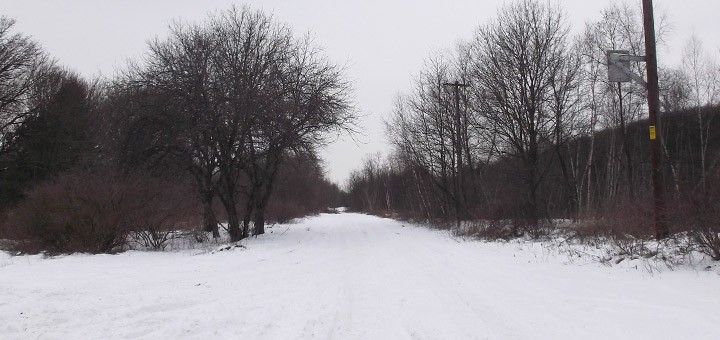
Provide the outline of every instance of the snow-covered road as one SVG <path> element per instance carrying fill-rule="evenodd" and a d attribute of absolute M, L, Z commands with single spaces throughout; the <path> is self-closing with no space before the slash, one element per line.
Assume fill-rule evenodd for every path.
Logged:
<path fill-rule="evenodd" d="M 686 269 L 651 275 L 645 271 L 592 265 L 563 264 L 568 259 L 531 245 L 459 242 L 443 233 L 375 217 L 356 214 L 326 214 L 291 225 L 275 226 L 273 233 L 247 242 L 247 249 L 198 254 L 198 250 L 160 253 L 130 252 L 118 255 L 73 255 L 48 260 L 35 256 L 10 257 L 0 252 L 0 339 L 158 339 L 611 339 L 720 339 L 720 277 L 714 272 L 696 272 Z"/>

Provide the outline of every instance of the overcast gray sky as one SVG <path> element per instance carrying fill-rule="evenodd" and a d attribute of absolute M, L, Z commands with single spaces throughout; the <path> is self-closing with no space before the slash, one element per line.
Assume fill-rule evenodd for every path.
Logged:
<path fill-rule="evenodd" d="M 347 65 L 347 74 L 354 83 L 356 107 L 364 117 L 361 123 L 364 132 L 354 140 L 342 138 L 322 152 L 330 178 L 342 185 L 352 169 L 359 167 L 365 155 L 389 150 L 385 140 L 382 119 L 390 112 L 393 99 L 397 93 L 406 91 L 413 75 L 421 69 L 423 61 L 431 51 L 452 47 L 458 40 L 470 37 L 476 27 L 494 17 L 504 0 L 249 0 L 243 1 L 219 0 L 1 0 L 0 14 L 17 19 L 17 30 L 34 37 L 60 63 L 89 77 L 101 74 L 109 77 L 129 59 L 137 58 L 145 51 L 146 41 L 155 36 L 164 36 L 169 21 L 179 18 L 191 21 L 202 21 L 210 11 L 229 8 L 231 4 L 246 5 L 273 13 L 278 21 L 289 24 L 298 35 L 309 31 L 325 49 L 328 56 L 337 63 Z M 708 50 L 717 53 L 720 47 L 720 0 L 655 0 L 656 11 L 666 13 L 673 27 L 667 46 L 660 54 L 660 64 L 674 65 L 680 62 L 680 51 L 685 41 L 693 34 L 702 40 Z M 575 33 L 581 31 L 586 21 L 598 19 L 600 10 L 611 4 L 610 0 L 558 0 L 566 10 Z M 641 0 L 624 0 L 639 5 Z"/>

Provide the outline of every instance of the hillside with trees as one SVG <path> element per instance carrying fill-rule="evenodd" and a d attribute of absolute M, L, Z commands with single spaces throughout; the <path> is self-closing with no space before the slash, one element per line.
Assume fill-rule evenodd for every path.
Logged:
<path fill-rule="evenodd" d="M 460 42 L 452 49 L 432 54 L 414 79 L 412 91 L 398 96 L 387 122 L 387 135 L 395 151 L 385 159 L 377 155 L 366 159 L 363 167 L 355 171 L 347 184 L 348 204 L 354 210 L 403 217 L 483 238 L 544 237 L 561 221 L 574 221 L 576 234 L 645 239 L 653 237 L 653 201 L 647 116 L 647 93 L 642 85 L 608 81 L 606 50 L 626 50 L 632 55 L 645 55 L 641 9 L 627 4 L 613 4 L 604 10 L 599 20 L 587 23 L 583 33 L 573 37 L 564 10 L 557 5 L 537 1 L 521 0 L 506 4 L 492 22 L 479 26 L 470 40 Z M 659 125 L 667 201 L 666 218 L 673 234 L 686 236 L 708 255 L 720 261 L 720 196 L 720 132 L 718 92 L 720 68 L 694 37 L 683 49 L 685 64 L 676 68 L 667 67 L 660 70 L 661 112 Z M 632 63 L 633 73 L 645 78 L 645 63 Z M 659 25 L 659 35 L 665 34 L 663 25 Z"/>

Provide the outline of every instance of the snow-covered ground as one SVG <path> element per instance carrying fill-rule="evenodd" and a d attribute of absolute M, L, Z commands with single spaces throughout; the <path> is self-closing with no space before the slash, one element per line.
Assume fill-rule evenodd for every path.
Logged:
<path fill-rule="evenodd" d="M 248 240 L 243 248 L 217 252 L 190 250 L 171 252 L 129 252 L 117 255 L 75 255 L 45 259 L 39 256 L 12 257 L 0 251 L 0 339 L 223 339 L 620 339 L 720 339 L 720 276 L 717 272 L 682 268 L 655 273 L 618 266 L 568 264 L 568 257 L 532 244 L 460 242 L 443 233 L 371 216 L 344 213 L 321 215 L 296 224 L 275 226 L 270 234 Z"/>

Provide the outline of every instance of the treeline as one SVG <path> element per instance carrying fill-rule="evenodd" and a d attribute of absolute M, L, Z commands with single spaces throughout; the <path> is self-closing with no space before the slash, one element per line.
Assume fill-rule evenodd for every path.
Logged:
<path fill-rule="evenodd" d="M 26 250 L 110 252 L 125 249 L 129 239 L 147 240 L 146 245 L 161 249 L 177 230 L 189 230 L 200 240 L 220 236 L 223 225 L 232 241 L 264 233 L 266 221 L 285 221 L 335 205 L 341 190 L 325 178 L 316 150 L 331 136 L 354 125 L 355 115 L 349 99 L 351 89 L 340 67 L 329 61 L 309 37 L 296 37 L 290 28 L 261 12 L 235 7 L 212 15 L 199 24 L 178 21 L 170 25 L 167 37 L 150 40 L 143 58 L 132 63 L 112 79 L 89 81 L 63 68 L 27 36 L 13 31 L 14 20 L 0 17 L 0 220 L 0 238 L 12 239 L 16 245 Z"/>
<path fill-rule="evenodd" d="M 518 0 L 501 8 L 496 19 L 477 28 L 471 40 L 460 42 L 454 49 L 432 55 L 414 80 L 411 92 L 398 96 L 387 124 L 387 135 L 395 149 L 389 158 L 371 157 L 351 177 L 347 186 L 351 208 L 376 213 L 388 213 L 458 229 L 466 221 L 491 221 L 483 231 L 499 237 L 541 236 L 550 220 L 572 219 L 606 232 L 648 237 L 652 236 L 652 200 L 645 89 L 638 84 L 608 82 L 605 50 L 627 50 L 630 55 L 645 55 L 641 9 L 625 4 L 610 5 L 597 22 L 589 22 L 581 35 L 572 37 L 562 8 L 535 0 Z M 720 260 L 719 220 L 720 152 L 720 124 L 718 120 L 719 68 L 694 38 L 685 47 L 682 67 L 661 69 L 661 98 L 663 112 L 660 125 L 668 199 L 667 213 L 675 232 L 694 229 L 699 240 L 715 249 L 714 257 Z M 634 73 L 645 77 L 644 63 L 631 64 Z M 665 26 L 659 25 L 660 36 Z"/>

